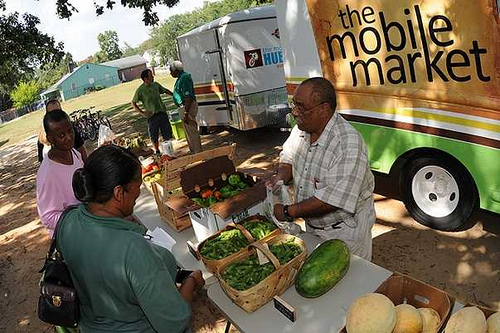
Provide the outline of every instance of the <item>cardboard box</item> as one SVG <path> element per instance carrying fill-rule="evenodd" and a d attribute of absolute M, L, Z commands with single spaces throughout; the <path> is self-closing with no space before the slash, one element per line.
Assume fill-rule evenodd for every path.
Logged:
<path fill-rule="evenodd" d="M 206 161 L 181 171 L 180 176 L 180 183 L 185 197 L 173 197 L 167 201 L 167 206 L 179 214 L 189 214 L 198 241 L 202 241 L 231 222 L 238 222 L 251 215 L 260 214 L 264 214 L 264 206 L 263 202 L 266 196 L 265 185 L 260 177 L 266 174 L 264 170 L 258 169 L 236 171 L 234 164 L 227 156 L 221 156 Z M 243 181 L 247 183 L 250 187 L 236 195 L 223 201 L 206 208 L 200 206 L 190 199 L 198 196 L 200 192 L 207 188 L 215 187 L 220 188 L 225 184 L 228 176 L 237 172 Z"/>
<path fill-rule="evenodd" d="M 425 307 L 434 309 L 439 313 L 441 320 L 438 332 L 444 329 L 446 323 L 449 318 L 455 299 L 446 292 L 405 275 L 396 272 L 382 283 L 374 292 L 383 294 L 389 298 L 396 305 L 406 303 L 418 308 Z M 339 333 L 347 333 L 345 326 Z"/>
<path fill-rule="evenodd" d="M 212 212 L 209 208 L 202 208 L 195 211 L 189 212 L 189 215 L 194 232 L 198 241 L 201 242 L 213 234 L 222 229 L 232 222 L 237 223 L 250 216 L 259 214 L 264 215 L 264 206 L 263 201 L 261 201 L 249 208 L 242 208 L 240 212 L 224 218 L 221 216 Z"/>
<path fill-rule="evenodd" d="M 178 210 L 177 211 L 167 206 L 167 202 L 172 201 L 185 201 L 186 197 L 182 192 L 180 175 L 182 171 L 210 159 L 220 156 L 226 156 L 230 159 L 234 158 L 235 154 L 236 144 L 224 146 L 209 150 L 206 150 L 196 154 L 191 154 L 171 160 L 161 162 L 162 178 L 159 182 L 152 183 L 152 188 L 160 216 L 166 223 L 177 231 L 180 231 L 191 226 L 188 210 L 183 212 Z"/>

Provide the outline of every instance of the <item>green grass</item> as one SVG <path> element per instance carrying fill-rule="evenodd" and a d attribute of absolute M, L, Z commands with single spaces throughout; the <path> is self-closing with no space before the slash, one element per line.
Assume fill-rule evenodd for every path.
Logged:
<path fill-rule="evenodd" d="M 62 103 L 62 108 L 69 113 L 74 110 L 94 106 L 98 109 L 102 110 L 104 114 L 110 118 L 113 127 L 126 133 L 139 132 L 143 132 L 146 137 L 146 121 L 144 117 L 139 114 L 132 109 L 130 102 L 136 89 L 142 82 L 140 79 L 107 88 L 97 92 L 75 98 Z M 0 125 L 0 147 L 11 145 L 24 141 L 30 136 L 37 135 L 41 127 L 42 120 L 44 115 L 44 110 L 39 110 L 23 116 L 10 122 Z M 176 80 L 169 75 L 155 76 L 156 81 L 171 90 Z M 163 100 L 167 103 L 171 103 L 171 97 L 164 97 Z M 125 123 L 132 121 L 132 128 L 126 128 Z"/>

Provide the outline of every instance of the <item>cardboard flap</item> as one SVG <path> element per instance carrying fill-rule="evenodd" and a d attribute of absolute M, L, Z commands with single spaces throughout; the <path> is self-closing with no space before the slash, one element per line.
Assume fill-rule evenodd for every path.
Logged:
<path fill-rule="evenodd" d="M 183 215 L 191 211 L 198 210 L 196 209 L 202 208 L 201 207 L 189 198 L 187 196 L 181 195 L 183 196 L 173 196 L 167 199 L 165 203 L 168 207 L 174 210 L 177 214 L 182 215 Z"/>
<path fill-rule="evenodd" d="M 218 215 L 224 219 L 225 219 L 248 208 L 265 199 L 266 195 L 266 190 L 264 182 L 258 182 L 253 186 L 243 191 L 237 195 L 226 199 L 222 202 L 213 205 L 209 208 L 213 213 Z"/>
<path fill-rule="evenodd" d="M 273 171 L 254 167 L 252 168 L 239 168 L 238 171 L 244 174 L 246 174 L 253 177 L 258 179 L 264 181 L 268 180 L 273 175 Z"/>
<path fill-rule="evenodd" d="M 454 301 L 447 293 L 441 290 L 422 282 L 396 272 L 379 286 L 375 292 L 384 294 L 395 304 L 407 303 L 417 308 L 424 307 L 434 308 L 439 314 L 441 318 L 441 326 L 444 324 L 451 313 Z"/>
<path fill-rule="evenodd" d="M 185 170 L 180 173 L 180 180 L 181 186 L 184 193 L 191 192 L 196 185 L 202 186 L 208 183 L 209 178 L 214 180 L 220 177 L 222 173 L 226 173 L 228 176 L 236 171 L 234 164 L 227 156 L 221 156 L 206 161 L 206 162 L 199 164 Z"/>

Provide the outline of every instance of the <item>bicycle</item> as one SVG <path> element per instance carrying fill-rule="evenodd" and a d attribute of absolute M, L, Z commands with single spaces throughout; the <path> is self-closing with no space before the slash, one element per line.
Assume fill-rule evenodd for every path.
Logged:
<path fill-rule="evenodd" d="M 81 136 L 85 140 L 89 139 L 92 141 L 96 140 L 98 136 L 99 131 L 99 127 L 101 124 L 107 126 L 111 129 L 111 124 L 109 120 L 106 116 L 101 115 L 102 110 L 92 111 L 96 107 L 92 106 L 87 109 L 82 109 L 76 110 L 69 114 L 74 124 L 76 129 Z"/>

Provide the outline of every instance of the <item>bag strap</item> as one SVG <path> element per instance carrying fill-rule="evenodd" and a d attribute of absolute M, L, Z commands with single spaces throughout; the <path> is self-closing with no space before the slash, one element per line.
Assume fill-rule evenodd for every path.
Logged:
<path fill-rule="evenodd" d="M 40 271 L 39 272 L 39 273 L 43 273 L 48 265 L 48 261 L 53 255 L 57 245 L 56 243 L 57 241 L 57 235 L 60 225 L 61 225 L 64 218 L 69 212 L 77 208 L 78 205 L 71 205 L 73 206 L 68 206 L 64 211 L 59 218 L 53 233 L 51 244 L 47 253 L 45 260 L 44 265 Z M 56 260 L 60 259 L 56 257 Z"/>

